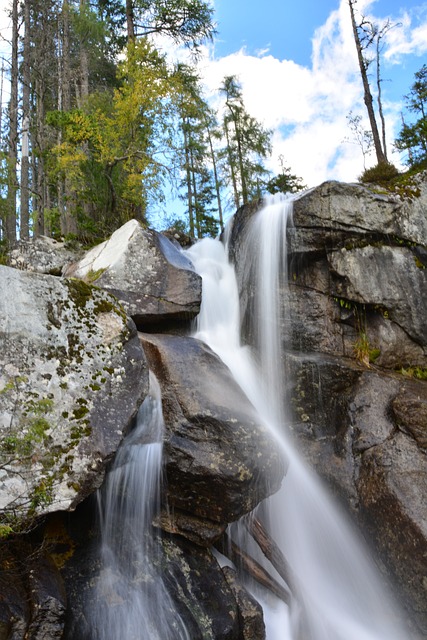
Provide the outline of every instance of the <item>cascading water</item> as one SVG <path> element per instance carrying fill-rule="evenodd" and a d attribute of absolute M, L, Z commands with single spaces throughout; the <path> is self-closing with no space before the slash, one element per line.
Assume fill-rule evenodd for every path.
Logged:
<path fill-rule="evenodd" d="M 320 481 L 304 464 L 284 429 L 281 334 L 287 321 L 280 302 L 279 290 L 286 283 L 286 225 L 292 214 L 292 200 L 276 201 L 266 206 L 253 217 L 245 244 L 246 268 L 257 281 L 252 284 L 256 299 L 251 307 L 252 321 L 253 349 L 241 345 L 238 289 L 233 267 L 228 262 L 226 249 L 220 242 L 209 239 L 202 240 L 186 252 L 203 280 L 203 296 L 196 337 L 204 341 L 221 357 L 257 410 L 262 421 L 272 429 L 289 462 L 289 468 L 280 491 L 262 505 L 265 524 L 291 566 L 296 580 L 298 593 L 289 608 L 268 597 L 263 600 L 268 640 L 405 640 L 409 635 L 401 628 L 394 606 L 387 595 L 364 546 L 327 494 Z M 237 529 L 240 545 L 245 544 L 246 536 Z"/>
<path fill-rule="evenodd" d="M 103 490 L 98 494 L 102 536 L 100 557 L 101 571 L 97 580 L 94 604 L 88 614 L 90 628 L 88 636 L 91 640 L 139 640 L 143 638 L 151 640 L 191 640 L 183 622 L 177 613 L 163 582 L 160 567 L 161 548 L 158 540 L 152 531 L 152 519 L 159 507 L 162 463 L 162 448 L 163 420 L 160 387 L 154 375 L 150 371 L 150 390 L 138 413 L 136 426 L 126 439 L 119 450 Z"/>

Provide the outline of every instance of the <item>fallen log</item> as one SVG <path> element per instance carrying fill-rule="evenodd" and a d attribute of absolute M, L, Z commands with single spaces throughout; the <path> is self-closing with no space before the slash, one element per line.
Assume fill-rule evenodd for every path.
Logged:
<path fill-rule="evenodd" d="M 242 567 L 252 578 L 271 592 L 289 606 L 291 599 L 291 594 L 281 585 L 255 560 L 251 556 L 245 552 L 224 533 L 222 540 L 224 545 L 216 545 L 217 549 L 232 561 L 236 565 Z"/>
<path fill-rule="evenodd" d="M 253 517 L 245 518 L 245 526 L 260 548 L 265 556 L 271 563 L 278 573 L 283 579 L 287 585 L 291 593 L 298 599 L 299 590 L 297 580 L 290 566 L 282 552 L 276 543 L 271 537 L 258 519 Z"/>

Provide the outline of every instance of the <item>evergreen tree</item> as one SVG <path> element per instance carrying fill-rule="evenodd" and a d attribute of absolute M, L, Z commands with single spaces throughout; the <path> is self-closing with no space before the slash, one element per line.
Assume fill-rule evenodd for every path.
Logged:
<path fill-rule="evenodd" d="M 232 186 L 234 204 L 236 208 L 252 199 L 259 198 L 262 194 L 263 187 L 268 172 L 264 166 L 264 160 L 271 154 L 271 131 L 267 130 L 254 118 L 247 112 L 244 104 L 241 85 L 235 76 L 226 76 L 220 90 L 225 96 L 225 113 L 223 119 L 223 128 L 226 146 L 222 157 L 227 161 L 223 164 Z"/>
<path fill-rule="evenodd" d="M 411 166 L 417 166 L 427 160 L 427 66 L 425 63 L 420 70 L 415 73 L 415 81 L 412 86 L 409 94 L 405 96 L 406 104 L 407 109 L 418 118 L 411 124 L 404 123 L 395 144 L 397 149 L 408 152 L 408 164 Z"/>
<path fill-rule="evenodd" d="M 218 221 L 222 226 L 222 218 L 216 219 L 214 215 L 215 211 L 215 198 L 220 208 L 220 197 L 217 189 L 219 183 L 214 180 L 216 168 L 215 154 L 211 142 L 209 126 L 212 126 L 212 113 L 202 95 L 199 79 L 192 69 L 186 65 L 179 65 L 177 72 L 181 87 L 179 92 L 178 109 L 181 127 L 183 145 L 181 166 L 183 175 L 181 186 L 185 187 L 185 193 L 183 197 L 188 207 L 190 235 L 201 237 L 205 235 L 216 235 L 218 231 Z"/>
<path fill-rule="evenodd" d="M 281 155 L 279 159 L 281 169 L 278 175 L 270 179 L 266 184 L 266 189 L 270 194 L 283 193 L 296 193 L 306 188 L 306 187 L 303 183 L 301 178 L 291 173 L 291 168 L 284 165 L 284 157 Z"/>

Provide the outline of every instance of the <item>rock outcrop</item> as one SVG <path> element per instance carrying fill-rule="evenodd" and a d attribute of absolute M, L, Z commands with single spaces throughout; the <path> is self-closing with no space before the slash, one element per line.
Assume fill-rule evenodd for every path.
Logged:
<path fill-rule="evenodd" d="M 86 612 L 97 597 L 96 584 L 102 569 L 99 551 L 100 529 L 92 492 L 101 484 L 106 464 L 113 457 L 146 392 L 148 366 L 156 375 L 161 386 L 166 429 L 164 438 L 165 476 L 161 508 L 152 525 L 162 551 L 157 558 L 172 602 L 194 640 L 265 640 L 265 630 L 260 607 L 244 589 L 233 569 L 220 567 L 212 550 L 228 523 L 248 512 L 280 486 L 287 463 L 227 369 L 210 349 L 195 339 L 183 336 L 200 307 L 201 283 L 191 264 L 167 238 L 130 221 L 105 242 L 64 268 L 65 279 L 17 269 L 57 274 L 67 258 L 59 245 L 57 258 L 48 241 L 47 258 L 28 247 L 13 255 L 15 269 L 0 266 L 0 410 L 0 496 L 3 519 L 0 535 L 5 537 L 18 522 L 36 524 L 38 515 L 45 514 L 38 527 L 18 540 L 11 538 L 0 543 L 0 638 L 18 640 L 91 638 Z M 280 290 L 289 321 L 283 332 L 287 381 L 284 391 L 290 402 L 289 426 L 307 459 L 361 524 L 375 546 L 389 576 L 396 584 L 419 637 L 427 636 L 426 586 L 427 566 L 426 492 L 427 398 L 425 375 L 427 369 L 426 294 L 427 182 L 420 178 L 399 194 L 330 181 L 296 199 L 292 226 L 288 230 L 288 281 Z M 244 263 L 244 232 L 261 203 L 255 203 L 238 211 L 231 232 L 230 254 L 236 264 L 241 297 L 243 337 L 250 343 L 252 289 Z M 123 603 L 115 586 L 106 595 L 107 606 L 120 608 Z M 148 578 L 143 567 L 136 567 L 133 578 L 136 588 Z"/>
<path fill-rule="evenodd" d="M 163 521 L 167 529 L 203 544 L 211 544 L 228 524 L 250 511 L 265 498 L 278 490 L 285 471 L 285 463 L 269 430 L 260 424 L 254 409 L 221 360 L 203 343 L 191 337 L 140 334 L 150 368 L 158 377 L 162 391 L 163 410 L 166 428 L 164 447 L 168 512 Z"/>
<path fill-rule="evenodd" d="M 306 459 L 328 482 L 334 492 L 360 522 L 377 549 L 406 606 L 415 629 L 424 637 L 427 633 L 427 513 L 426 502 L 427 462 L 426 458 L 427 348 L 426 304 L 427 296 L 426 244 L 427 234 L 427 179 L 421 175 L 399 195 L 362 186 L 328 182 L 298 197 L 293 205 L 293 221 L 288 230 L 288 280 L 281 293 L 289 324 L 283 331 L 288 386 L 286 391 L 290 405 L 290 426 Z M 241 240 L 260 204 L 245 207 L 238 212 L 231 234 L 230 256 L 235 261 L 241 294 L 242 330 L 250 342 L 250 313 L 251 293 Z"/>
<path fill-rule="evenodd" d="M 148 330 L 153 324 L 158 328 L 160 324 L 176 325 L 187 322 L 196 316 L 200 309 L 201 293 L 201 279 L 195 272 L 192 264 L 168 238 L 153 230 L 145 229 L 135 220 L 131 220 L 115 232 L 110 239 L 90 250 L 79 262 L 69 265 L 64 271 L 64 276 L 81 278 L 113 293 L 120 301 L 128 315 L 132 317 L 140 330 Z"/>
<path fill-rule="evenodd" d="M 72 509 L 101 484 L 106 465 L 113 455 L 127 430 L 147 389 L 148 372 L 134 325 L 126 316 L 115 298 L 109 294 L 79 281 L 61 280 L 52 276 L 24 272 L 0 265 L 0 460 L 0 510 L 3 526 L 18 530 L 34 517 L 51 511 Z"/>

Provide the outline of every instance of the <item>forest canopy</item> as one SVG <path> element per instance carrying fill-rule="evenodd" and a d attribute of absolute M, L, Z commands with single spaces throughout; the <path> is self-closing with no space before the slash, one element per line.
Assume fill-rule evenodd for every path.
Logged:
<path fill-rule="evenodd" d="M 225 214 L 267 193 L 295 193 L 305 186 L 280 155 L 278 175 L 273 175 L 267 168 L 272 151 L 272 133 L 247 110 L 239 77 L 231 75 L 223 77 L 213 109 L 197 71 L 197 56 L 201 46 L 213 39 L 216 33 L 212 4 L 201 0 L 10 0 L 12 31 L 8 72 L 10 100 L 1 120 L 0 175 L 0 241 L 4 244 L 42 234 L 93 243 L 103 239 L 131 217 L 150 225 L 150 213 L 163 205 L 164 225 L 175 224 L 196 237 L 215 234 L 223 227 Z M 395 146 L 407 154 L 409 165 L 421 164 L 426 155 L 425 110 L 426 72 L 424 64 L 406 100 L 408 111 L 418 118 L 404 124 Z M 187 63 L 178 62 L 163 52 L 159 42 L 187 48 L 192 54 Z M 171 192 L 182 201 L 184 216 L 167 211 L 166 197 Z M 355 34 L 361 27 L 355 24 Z"/>

